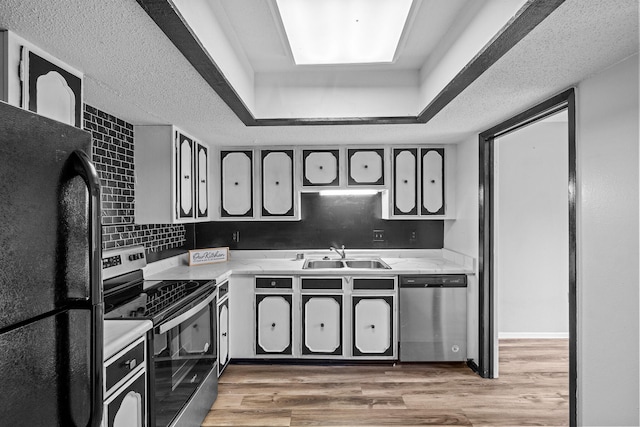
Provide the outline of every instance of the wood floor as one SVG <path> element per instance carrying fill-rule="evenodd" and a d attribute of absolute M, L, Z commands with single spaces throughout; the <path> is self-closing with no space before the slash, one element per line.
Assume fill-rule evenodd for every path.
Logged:
<path fill-rule="evenodd" d="M 202 426 L 414 426 L 418 425 L 483 426 L 568 425 L 569 418 L 568 385 L 568 342 L 564 340 L 500 340 L 500 379 L 482 379 L 461 363 L 448 364 L 346 365 L 313 366 L 305 365 L 229 365 L 219 382 L 219 395 Z"/>

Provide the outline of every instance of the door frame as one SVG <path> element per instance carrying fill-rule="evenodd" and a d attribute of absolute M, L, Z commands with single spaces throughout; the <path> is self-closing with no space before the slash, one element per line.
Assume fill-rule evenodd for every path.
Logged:
<path fill-rule="evenodd" d="M 564 110 L 568 112 L 568 163 L 569 263 L 569 386 L 570 426 L 577 426 L 577 281 L 576 180 L 576 134 L 575 111 L 575 89 L 571 88 L 479 134 L 479 252 L 478 257 L 479 313 L 479 349 L 478 372 L 483 378 L 495 378 L 494 365 L 497 356 L 494 349 L 494 343 L 497 333 L 494 322 L 495 282 L 494 234 L 495 154 L 495 139 L 516 130 Z"/>

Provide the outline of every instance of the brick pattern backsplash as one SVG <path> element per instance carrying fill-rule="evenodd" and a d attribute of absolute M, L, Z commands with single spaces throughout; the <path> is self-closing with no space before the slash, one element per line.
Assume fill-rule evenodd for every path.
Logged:
<path fill-rule="evenodd" d="M 135 182 L 134 173 L 134 134 L 133 125 L 107 113 L 85 104 L 84 109 L 84 128 L 92 133 L 92 159 L 101 181 L 102 193 L 102 227 L 103 249 L 136 245 L 144 245 L 147 250 L 153 253 L 185 245 L 185 229 L 183 225 L 134 225 Z"/>

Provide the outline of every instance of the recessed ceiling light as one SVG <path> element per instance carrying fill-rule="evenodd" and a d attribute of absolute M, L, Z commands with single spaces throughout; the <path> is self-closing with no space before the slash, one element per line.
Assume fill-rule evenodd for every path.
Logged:
<path fill-rule="evenodd" d="M 392 62 L 412 5 L 413 0 L 275 0 L 296 65 L 379 63 L 388 63 Z"/>

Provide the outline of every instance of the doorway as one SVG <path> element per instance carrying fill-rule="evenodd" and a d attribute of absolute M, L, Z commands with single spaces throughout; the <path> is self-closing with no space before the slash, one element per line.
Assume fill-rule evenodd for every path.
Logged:
<path fill-rule="evenodd" d="M 565 288 L 568 298 L 569 372 L 569 412 L 570 425 L 576 425 L 576 398 L 577 376 L 576 351 L 577 347 L 576 324 L 576 210 L 575 93 L 574 89 L 570 89 L 480 134 L 479 179 L 479 311 L 480 318 L 478 371 L 480 375 L 487 378 L 495 378 L 498 374 L 498 319 L 497 315 L 498 287 L 500 270 L 497 263 L 497 246 L 499 242 L 496 238 L 498 227 L 497 216 L 501 213 L 495 208 L 499 194 L 496 176 L 496 158 L 499 154 L 498 146 L 500 138 L 562 112 L 566 114 L 567 123 L 566 130 L 568 145 L 567 149 L 566 189 L 567 235 L 565 251 L 568 288 Z"/>

